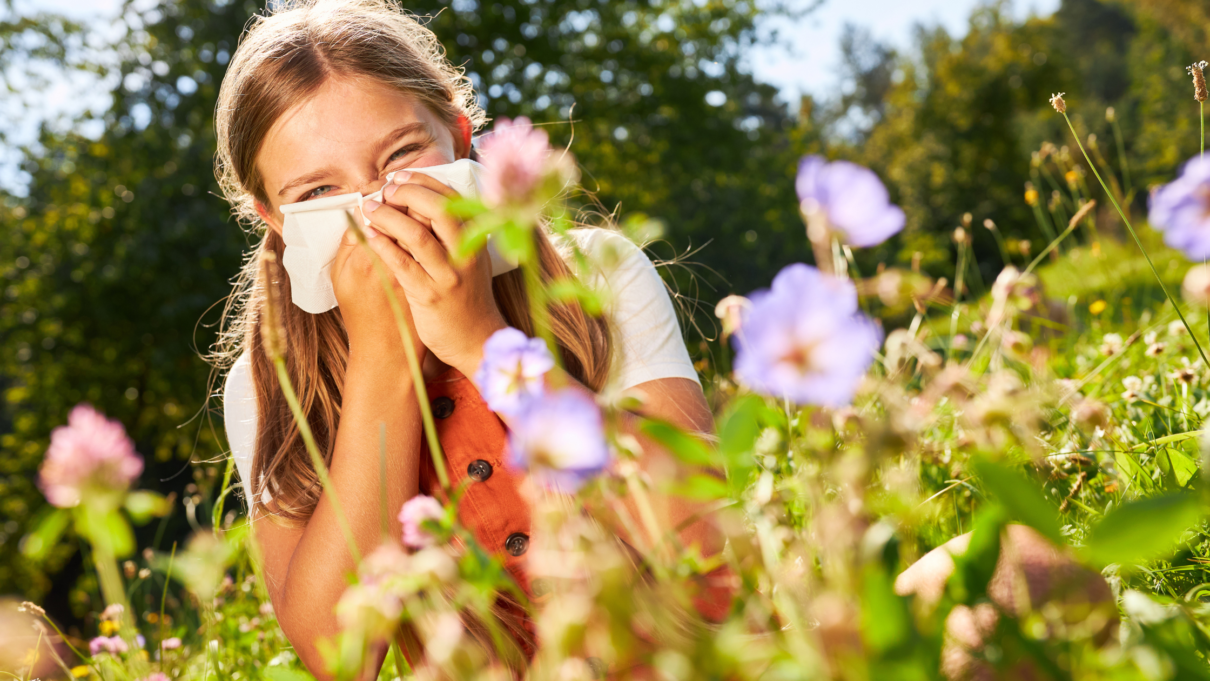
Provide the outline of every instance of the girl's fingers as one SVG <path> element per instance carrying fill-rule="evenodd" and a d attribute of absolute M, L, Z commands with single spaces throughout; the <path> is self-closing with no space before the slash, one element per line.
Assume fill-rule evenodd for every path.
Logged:
<path fill-rule="evenodd" d="M 399 283 L 404 287 L 405 291 L 419 291 L 422 287 L 431 286 L 432 282 L 424 267 L 414 259 L 408 251 L 402 248 L 391 239 L 379 235 L 374 238 L 367 238 L 367 244 L 371 249 L 383 262 Z"/>
<path fill-rule="evenodd" d="M 363 206 L 363 212 L 376 230 L 392 238 L 420 264 L 431 278 L 442 281 L 451 271 L 446 248 L 432 231 L 415 219 L 390 206 L 367 200 Z M 376 238 L 367 240 L 372 245 L 381 239 Z"/>
<path fill-rule="evenodd" d="M 458 236 L 461 227 L 458 221 L 449 217 L 445 211 L 445 207 L 449 199 L 459 196 L 456 192 L 437 181 L 419 173 L 413 173 L 407 184 L 395 185 L 388 185 L 383 192 L 384 203 L 402 210 L 406 210 L 406 214 L 423 225 L 432 229 L 447 250 L 456 248 Z M 444 192 L 431 188 L 430 184 L 442 188 Z M 425 178 L 423 185 L 419 178 Z"/>

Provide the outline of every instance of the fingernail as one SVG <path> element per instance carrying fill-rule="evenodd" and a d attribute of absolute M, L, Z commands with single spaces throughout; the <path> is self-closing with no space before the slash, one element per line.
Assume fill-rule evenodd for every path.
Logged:
<path fill-rule="evenodd" d="M 391 197 L 395 192 L 398 188 L 398 185 L 392 184 L 384 188 L 382 195 L 384 201 L 389 201 Z"/>
<path fill-rule="evenodd" d="M 372 199 L 368 199 L 363 202 L 362 207 L 362 212 L 367 215 L 371 213 L 379 207 L 381 203 Z"/>
<path fill-rule="evenodd" d="M 364 232 L 367 239 L 371 239 L 378 236 L 378 232 L 372 227 L 368 225 L 364 227 Z"/>
<path fill-rule="evenodd" d="M 392 183 L 397 185 L 405 183 L 412 178 L 412 174 L 410 171 L 399 171 L 393 174 Z"/>

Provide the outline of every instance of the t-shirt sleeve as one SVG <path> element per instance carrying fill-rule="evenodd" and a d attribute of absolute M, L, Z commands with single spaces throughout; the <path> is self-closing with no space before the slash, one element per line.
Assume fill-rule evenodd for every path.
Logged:
<path fill-rule="evenodd" d="M 250 354 L 244 353 L 232 366 L 225 381 L 223 398 L 224 424 L 231 451 L 230 456 L 234 459 L 244 493 L 245 502 L 250 506 L 252 498 L 252 465 L 255 448 L 257 421 L 257 411 Z"/>
<path fill-rule="evenodd" d="M 608 310 L 614 327 L 615 353 L 609 384 L 619 390 L 625 390 L 649 381 L 667 378 L 685 378 L 701 384 L 684 343 L 674 306 L 664 283 L 647 255 L 629 239 L 615 232 L 593 229 L 581 239 L 581 248 L 602 268 L 594 282 L 610 299 Z"/>

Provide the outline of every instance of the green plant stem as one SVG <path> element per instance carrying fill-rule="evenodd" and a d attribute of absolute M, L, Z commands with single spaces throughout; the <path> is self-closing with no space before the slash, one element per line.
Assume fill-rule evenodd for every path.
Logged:
<path fill-rule="evenodd" d="M 93 542 L 93 558 L 97 571 L 103 598 L 107 604 L 117 604 L 123 608 L 119 617 L 120 629 L 120 636 L 126 643 L 130 652 L 130 665 L 138 679 L 149 673 L 149 666 L 139 653 L 141 649 L 137 643 L 137 628 L 123 588 L 121 575 L 116 556 L 112 553 L 105 542 Z"/>
<path fill-rule="evenodd" d="M 1051 241 L 1049 245 L 1035 257 L 1023 272 L 1022 276 L 1026 275 L 1032 272 L 1035 267 L 1041 262 L 1043 258 L 1053 250 L 1058 247 L 1059 243 L 1074 231 L 1078 224 L 1070 224 L 1061 234 Z"/>
<path fill-rule="evenodd" d="M 1173 306 L 1180 320 L 1189 333 L 1204 363 L 1210 367 L 1210 361 L 1191 327 L 1183 314 L 1178 303 L 1172 296 L 1163 282 L 1153 262 L 1125 213 L 1093 164 L 1088 160 L 1091 169 L 1122 219 L 1129 232 L 1144 256 L 1164 295 Z M 1069 127 L 1078 146 L 1087 160 L 1089 158 L 1067 114 L 1063 112 L 1062 114 Z"/>
<path fill-rule="evenodd" d="M 234 469 L 234 457 L 228 457 L 219 494 L 214 506 L 212 513 L 212 527 L 217 528 L 221 527 L 221 521 L 225 504 L 225 500 L 229 493 L 231 488 L 230 484 Z"/>
<path fill-rule="evenodd" d="M 389 305 L 395 318 L 412 378 L 418 401 L 427 442 L 433 462 L 441 487 L 448 491 L 450 486 L 449 479 L 445 466 L 445 458 L 437 433 L 421 365 L 412 338 L 410 328 L 392 284 L 392 279 L 381 260 L 368 245 L 363 230 L 350 215 L 348 220 L 356 235 L 361 246 L 366 249 L 388 299 Z"/>
<path fill-rule="evenodd" d="M 1204 102 L 1199 100 L 1200 140 L 1201 155 L 1205 155 L 1205 133 L 1204 110 Z"/>
<path fill-rule="evenodd" d="M 1123 138 L 1115 116 L 1112 122 L 1112 126 L 1119 155 L 1119 159 L 1122 167 L 1123 181 L 1125 188 L 1125 196 L 1130 197 L 1133 193 L 1133 189 L 1130 176 L 1128 162 L 1125 151 Z"/>
<path fill-rule="evenodd" d="M 167 629 L 165 618 L 166 602 L 177 546 L 176 542 L 174 542 L 165 576 L 165 582 L 162 594 L 159 617 L 160 633 L 159 639 L 157 643 L 162 659 L 163 651 L 163 643 Z"/>
<path fill-rule="evenodd" d="M 1012 264 L 1012 262 L 1004 239 L 997 226 L 996 228 L 989 230 L 992 232 L 1002 259 L 1004 266 L 1008 266 Z"/>
<path fill-rule="evenodd" d="M 946 352 L 947 361 L 953 353 L 953 339 L 957 333 L 957 324 L 960 312 L 960 299 L 965 277 L 967 246 L 963 241 L 958 247 L 959 251 L 958 255 L 957 268 L 955 274 L 954 303 L 951 314 L 949 340 Z"/>
<path fill-rule="evenodd" d="M 327 467 L 320 454 L 308 422 L 299 402 L 288 374 L 284 357 L 278 356 L 273 359 L 279 381 L 284 395 L 291 410 L 322 486 L 323 492 L 328 498 L 333 507 L 337 520 L 352 555 L 358 564 L 361 560 L 361 556 L 353 533 L 331 482 Z"/>

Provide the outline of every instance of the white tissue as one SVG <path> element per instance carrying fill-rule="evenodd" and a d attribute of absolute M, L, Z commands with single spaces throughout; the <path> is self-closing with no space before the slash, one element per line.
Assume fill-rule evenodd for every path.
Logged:
<path fill-rule="evenodd" d="M 283 265 L 290 279 L 293 303 L 308 313 L 320 314 L 338 306 L 331 280 L 330 270 L 348 225 L 347 216 L 351 215 L 365 224 L 360 209 L 366 199 L 381 201 L 381 190 L 368 195 L 354 193 L 283 205 L 280 210 L 284 214 L 283 237 L 286 246 L 283 258 Z M 479 198 L 479 175 L 484 166 L 470 159 L 463 159 L 453 163 L 435 166 L 406 168 L 411 172 L 429 175 L 468 198 Z M 493 277 L 515 269 L 517 265 L 504 259 L 489 239 L 487 250 L 491 260 Z M 388 185 L 394 173 L 387 175 Z"/>

